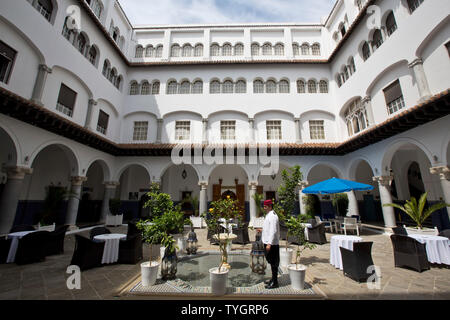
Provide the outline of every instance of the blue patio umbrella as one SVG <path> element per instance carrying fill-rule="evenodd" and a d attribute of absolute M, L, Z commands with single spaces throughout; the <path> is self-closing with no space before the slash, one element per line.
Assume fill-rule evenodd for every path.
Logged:
<path fill-rule="evenodd" d="M 332 194 L 353 191 L 367 191 L 375 189 L 373 186 L 361 183 L 348 180 L 340 179 L 333 177 L 333 178 L 326 180 L 305 188 L 302 192 L 306 194 Z"/>

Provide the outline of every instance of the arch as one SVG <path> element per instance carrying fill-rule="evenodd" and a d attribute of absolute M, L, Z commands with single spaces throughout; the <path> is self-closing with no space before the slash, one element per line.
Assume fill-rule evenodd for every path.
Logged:
<path fill-rule="evenodd" d="M 360 164 L 364 162 L 369 166 L 373 173 L 375 173 L 375 168 L 370 159 L 364 156 L 361 155 L 351 160 L 347 170 L 348 176 L 347 174 L 348 179 L 356 181 L 356 176 L 357 170 Z"/>
<path fill-rule="evenodd" d="M 94 97 L 92 92 L 87 84 L 77 75 L 68 69 L 65 68 L 59 65 L 55 65 L 51 68 L 54 69 L 60 69 L 68 73 L 79 81 L 88 94 L 90 99 L 91 99 Z"/>
<path fill-rule="evenodd" d="M 32 167 L 34 162 L 36 158 L 42 151 L 48 147 L 52 146 L 56 146 L 62 149 L 69 161 L 70 167 L 71 165 L 72 170 L 71 174 L 75 176 L 79 176 L 80 174 L 79 170 L 80 166 L 79 156 L 75 150 L 68 145 L 71 145 L 64 141 L 56 140 L 52 140 L 43 143 L 40 145 L 31 153 L 29 161 Z"/>
<path fill-rule="evenodd" d="M 148 166 L 144 163 L 140 162 L 130 162 L 132 163 L 128 163 L 121 166 L 114 176 L 114 180 L 112 181 L 120 181 L 120 179 L 123 173 L 128 169 L 133 166 L 137 166 L 143 168 L 148 174 L 150 182 L 151 181 L 153 176 L 152 173 L 152 172 Z"/>
<path fill-rule="evenodd" d="M 249 118 L 248 114 L 245 113 L 240 111 L 234 110 L 221 110 L 213 112 L 209 114 L 208 113 L 208 118 L 212 117 L 213 116 L 220 115 L 222 113 L 235 113 L 243 116 Z"/>
<path fill-rule="evenodd" d="M 393 69 L 403 64 L 407 65 L 408 64 L 407 60 L 401 60 L 394 63 L 387 67 L 376 76 L 372 82 L 371 82 L 366 91 L 366 96 L 370 96 L 370 94 L 374 87 L 381 78 L 387 73 Z"/>
<path fill-rule="evenodd" d="M 448 23 L 450 23 L 450 15 L 447 15 L 443 20 L 436 25 L 420 44 L 417 48 L 415 53 L 416 57 L 422 57 L 423 52 L 427 47 L 427 46 L 434 38 L 443 28 L 447 27 Z"/>
<path fill-rule="evenodd" d="M 206 174 L 207 180 L 209 180 L 216 169 L 223 167 L 230 166 L 236 167 L 238 168 L 245 173 L 247 181 L 251 175 L 251 173 L 248 169 L 247 166 L 243 166 L 238 164 L 220 164 L 218 165 L 217 164 L 210 166 Z M 198 175 L 199 177 L 201 176 L 199 175 Z"/>
<path fill-rule="evenodd" d="M 87 174 L 90 168 L 93 164 L 97 162 L 100 166 L 102 168 L 104 181 L 109 181 L 111 178 L 111 172 L 112 172 L 110 167 L 105 160 L 97 157 L 92 159 L 87 163 L 85 171 L 85 174 Z"/>
<path fill-rule="evenodd" d="M 355 100 L 360 100 L 363 98 L 360 96 L 353 96 L 353 97 L 347 100 L 341 108 L 339 112 L 339 116 L 343 117 L 346 110 Z"/>
<path fill-rule="evenodd" d="M 99 47 L 95 44 L 92 44 L 90 48 L 88 54 L 88 58 L 92 64 L 96 67 L 98 67 L 98 64 L 100 56 L 100 51 Z"/>
<path fill-rule="evenodd" d="M 15 165 L 19 165 L 22 160 L 22 151 L 19 142 L 19 140 L 15 134 L 7 127 L 3 124 L 0 124 L 0 138 L 4 135 L 6 139 L 6 141 L 3 140 L 5 139 L 0 139 L 2 147 L 2 151 L 13 151 L 13 154 L 9 155 L 8 156 L 8 164 Z M 7 150 L 8 144 L 10 144 L 10 146 L 15 150 Z"/>
<path fill-rule="evenodd" d="M 180 111 L 174 111 L 166 113 L 162 115 L 162 118 L 165 119 L 170 116 L 178 114 L 191 114 L 197 116 L 202 119 L 203 119 L 203 115 L 199 113 L 192 111 L 187 110 L 184 110 Z"/>
<path fill-rule="evenodd" d="M 315 112 L 318 113 L 322 113 L 327 115 L 331 117 L 334 119 L 336 118 L 335 114 L 334 114 L 330 112 L 325 110 L 315 109 L 312 109 L 305 111 L 301 113 L 299 117 L 301 118 L 309 113 Z"/>
<path fill-rule="evenodd" d="M 272 112 L 281 113 L 285 114 L 293 118 L 295 118 L 295 115 L 292 113 L 287 111 L 276 109 L 269 109 L 262 111 L 258 112 L 253 115 L 253 118 L 255 118 L 266 113 Z"/>
<path fill-rule="evenodd" d="M 337 166 L 332 163 L 328 161 L 320 161 L 316 162 L 307 169 L 309 170 L 306 170 L 305 175 L 307 181 L 311 181 L 309 176 L 310 174 L 316 167 L 321 166 L 329 167 L 331 169 L 337 174 L 337 178 L 343 178 L 343 175 L 341 171 Z"/>
<path fill-rule="evenodd" d="M 156 120 L 158 117 L 159 116 L 151 112 L 147 111 L 134 111 L 129 113 L 128 113 L 123 116 L 123 118 L 124 120 L 129 117 L 136 114 L 145 114 L 155 117 Z"/>
<path fill-rule="evenodd" d="M 114 112 L 117 118 L 118 116 L 119 118 L 119 112 L 117 108 L 108 100 L 104 98 L 99 98 L 98 100 L 99 102 L 102 101 L 106 103 Z"/>
<path fill-rule="evenodd" d="M 172 167 L 183 166 L 188 166 L 192 168 L 196 174 L 197 176 L 197 180 L 200 181 L 200 178 L 201 174 L 196 166 L 189 164 L 184 164 L 176 165 L 171 162 L 168 162 L 168 163 L 164 165 L 162 169 L 161 170 L 160 175 L 161 179 L 167 171 Z"/>

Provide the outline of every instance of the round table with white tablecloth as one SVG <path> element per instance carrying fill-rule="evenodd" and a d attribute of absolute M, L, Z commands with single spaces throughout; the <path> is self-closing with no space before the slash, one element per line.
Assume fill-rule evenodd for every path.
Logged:
<path fill-rule="evenodd" d="M 408 236 L 426 245 L 427 258 L 430 263 L 445 264 L 450 265 L 450 241 L 448 238 L 440 236 L 430 235 L 412 234 Z"/>
<path fill-rule="evenodd" d="M 108 264 L 117 262 L 119 257 L 119 248 L 120 240 L 125 238 L 128 237 L 124 234 L 101 234 L 103 235 L 98 235 L 94 237 L 94 240 L 99 241 L 104 241 L 105 243 L 102 260 L 102 264 Z"/>
<path fill-rule="evenodd" d="M 341 253 L 339 247 L 345 248 L 349 250 L 353 250 L 353 243 L 357 242 L 361 242 L 364 240 L 360 237 L 354 236 L 340 235 L 336 235 L 331 237 L 330 246 L 330 263 L 337 268 L 343 270 L 343 267 Z"/>
<path fill-rule="evenodd" d="M 18 248 L 19 240 L 20 239 L 26 235 L 30 233 L 32 233 L 37 231 L 39 230 L 34 230 L 30 231 L 23 231 L 19 232 L 11 233 L 7 235 L 7 239 L 12 239 L 7 259 L 7 263 L 13 263 L 15 260 L 16 253 Z"/>

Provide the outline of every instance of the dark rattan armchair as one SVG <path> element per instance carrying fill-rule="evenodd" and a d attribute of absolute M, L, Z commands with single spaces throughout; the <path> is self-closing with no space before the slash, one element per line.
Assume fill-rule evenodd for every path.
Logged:
<path fill-rule="evenodd" d="M 444 229 L 446 230 L 442 230 L 439 234 L 439 236 L 448 237 L 446 238 L 450 239 L 450 229 Z"/>
<path fill-rule="evenodd" d="M 396 226 L 398 227 L 393 227 L 392 230 L 394 234 L 399 235 L 403 235 L 407 236 L 408 235 L 406 229 L 402 226 Z"/>
<path fill-rule="evenodd" d="M 71 262 L 71 265 L 75 265 L 79 266 L 81 271 L 93 268 L 102 266 L 102 260 L 105 242 L 96 242 L 84 237 L 79 235 L 75 235 L 76 242 L 74 251 Z"/>
<path fill-rule="evenodd" d="M 344 275 L 349 277 L 354 280 L 359 282 L 366 281 L 371 274 L 368 271 L 368 267 L 374 265 L 371 254 L 371 249 L 374 242 L 357 242 L 353 244 L 353 251 L 347 249 L 342 247 L 339 248 L 341 253 L 342 260 L 343 266 L 343 271 Z"/>
<path fill-rule="evenodd" d="M 49 240 L 49 236 L 50 232 L 46 231 L 37 231 L 28 234 L 23 237 L 19 240 L 18 246 L 15 258 L 15 262 L 19 265 L 40 262 L 45 260 L 46 252 L 46 247 Z"/>
<path fill-rule="evenodd" d="M 96 227 L 92 229 L 91 228 L 90 235 L 90 239 L 93 240 L 95 236 L 105 234 L 111 234 L 111 232 L 108 228 L 104 227 Z"/>
<path fill-rule="evenodd" d="M 308 242 L 320 244 L 325 244 L 327 243 L 326 234 L 326 229 L 325 224 L 321 223 L 311 227 L 307 228 L 308 236 Z"/>
<path fill-rule="evenodd" d="M 64 225 L 64 226 L 57 227 L 53 232 L 49 232 L 48 242 L 46 246 L 46 255 L 52 255 L 63 254 L 64 252 L 64 245 L 65 235 L 67 230 L 69 226 L 68 225 Z"/>
<path fill-rule="evenodd" d="M 0 264 L 2 264 L 6 263 L 10 248 L 12 240 L 13 239 L 6 239 L 5 237 L 1 237 L 3 238 L 0 238 Z"/>
<path fill-rule="evenodd" d="M 127 237 L 130 237 L 138 234 L 141 235 L 141 231 L 137 228 L 136 223 L 137 222 L 131 221 L 129 223 L 128 221 Z"/>
<path fill-rule="evenodd" d="M 423 244 L 416 240 L 410 237 L 403 235 L 395 235 L 395 234 L 390 237 L 392 242 L 393 248 L 395 267 L 409 267 L 419 272 L 430 269 L 426 251 L 426 244 Z"/>
<path fill-rule="evenodd" d="M 135 264 L 143 259 L 142 235 L 140 233 L 127 237 L 127 240 L 121 240 L 119 244 L 119 255 L 118 264 Z"/>
<path fill-rule="evenodd" d="M 233 239 L 231 243 L 242 244 L 246 245 L 244 244 L 250 243 L 248 232 L 248 223 L 244 223 L 241 227 L 237 227 L 233 226 L 232 230 L 233 234 L 237 234 L 237 238 Z"/>
<path fill-rule="evenodd" d="M 32 231 L 36 230 L 33 226 L 29 225 L 16 225 L 11 228 L 10 233 L 20 232 L 25 231 Z"/>

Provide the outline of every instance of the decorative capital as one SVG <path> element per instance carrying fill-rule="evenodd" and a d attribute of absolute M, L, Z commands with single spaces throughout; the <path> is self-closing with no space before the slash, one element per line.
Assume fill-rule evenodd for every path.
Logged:
<path fill-rule="evenodd" d="M 92 106 L 96 106 L 98 103 L 98 101 L 93 99 L 90 99 L 89 102 L 90 107 L 92 104 Z"/>
<path fill-rule="evenodd" d="M 72 186 L 80 186 L 84 183 L 83 182 L 87 181 L 87 177 L 77 176 L 72 176 L 70 179 Z"/>
<path fill-rule="evenodd" d="M 203 118 L 202 121 L 204 124 L 207 123 L 208 123 L 209 119 L 207 118 Z"/>
<path fill-rule="evenodd" d="M 418 58 L 412 61 L 412 62 L 408 64 L 408 67 L 411 68 L 415 67 L 417 65 L 423 65 L 423 60 L 420 58 Z"/>
<path fill-rule="evenodd" d="M 104 184 L 106 188 L 115 188 L 120 185 L 120 183 L 116 181 L 106 181 L 102 184 Z"/>
<path fill-rule="evenodd" d="M 162 124 L 164 120 L 162 118 L 158 118 L 157 121 L 158 124 Z"/>
<path fill-rule="evenodd" d="M 371 103 L 371 96 L 367 96 L 363 98 L 362 101 L 363 104 Z"/>
<path fill-rule="evenodd" d="M 447 166 L 441 166 L 437 167 L 434 167 L 430 168 L 430 173 L 433 174 L 439 174 L 441 180 L 450 180 L 450 168 Z"/>
<path fill-rule="evenodd" d="M 377 182 L 382 186 L 390 186 L 394 178 L 393 176 L 374 176 L 373 179 L 373 181 Z"/>
<path fill-rule="evenodd" d="M 249 181 L 248 186 L 249 184 L 249 186 L 252 190 L 256 190 L 257 186 L 258 186 L 258 182 L 256 181 Z"/>
<path fill-rule="evenodd" d="M 8 179 L 19 180 L 23 180 L 26 174 L 30 174 L 34 173 L 32 168 L 17 166 L 3 166 L 1 170 L 7 174 Z"/>
<path fill-rule="evenodd" d="M 208 182 L 206 181 L 199 181 L 198 185 L 200 186 L 202 190 L 206 190 L 208 185 Z"/>
<path fill-rule="evenodd" d="M 45 72 L 50 74 L 52 73 L 52 69 L 46 65 L 44 64 L 40 64 L 39 66 L 39 70 L 41 70 Z"/>
<path fill-rule="evenodd" d="M 294 120 L 296 122 L 300 122 L 300 117 L 295 117 Z"/>
<path fill-rule="evenodd" d="M 298 184 L 301 188 L 302 189 L 308 186 L 309 184 L 309 182 L 307 181 L 300 181 Z"/>

